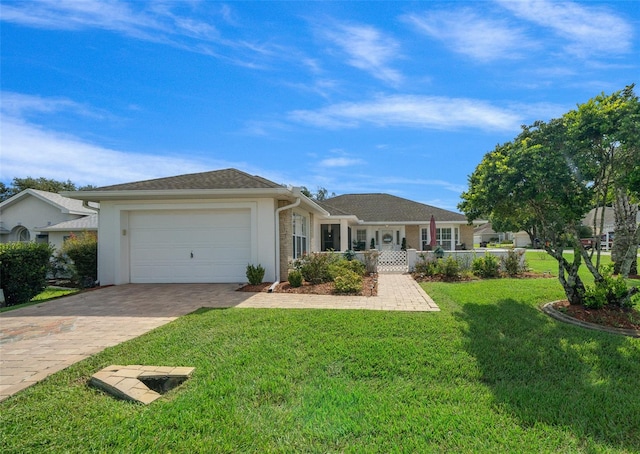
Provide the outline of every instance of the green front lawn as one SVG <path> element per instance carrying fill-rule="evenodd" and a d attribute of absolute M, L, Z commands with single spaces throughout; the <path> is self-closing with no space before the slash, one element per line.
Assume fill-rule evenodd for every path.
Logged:
<path fill-rule="evenodd" d="M 538 309 L 539 304 L 564 296 L 556 279 L 504 279 L 453 284 L 441 283 L 422 284 L 443 310 L 437 313 L 318 310 L 203 309 L 139 338 L 104 351 L 0 403 L 0 441 L 4 452 L 513 452 L 640 452 L 640 340 L 585 330 L 551 320 Z M 91 374 L 110 364 L 180 365 L 197 367 L 192 378 L 148 407 L 120 401 L 86 385 Z"/>
<path fill-rule="evenodd" d="M 79 289 L 67 288 L 48 287 L 29 301 L 29 302 L 8 307 L 0 308 L 0 313 L 25 307 L 41 303 L 79 292 Z"/>

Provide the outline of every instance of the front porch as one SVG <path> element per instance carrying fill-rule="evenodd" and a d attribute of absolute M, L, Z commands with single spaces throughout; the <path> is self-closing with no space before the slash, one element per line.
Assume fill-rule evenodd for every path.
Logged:
<path fill-rule="evenodd" d="M 344 251 L 348 250 L 361 251 L 372 249 L 376 249 L 380 251 L 399 251 L 409 249 L 415 249 L 419 251 L 428 251 L 432 249 L 430 245 L 432 241 L 429 224 L 392 224 L 368 225 L 360 223 L 350 222 L 346 219 L 337 219 L 330 222 L 319 221 L 317 239 L 316 250 L 323 252 L 330 251 Z M 442 223 L 436 227 L 435 243 L 446 251 L 464 250 L 472 248 L 473 234 L 473 226 L 447 223 Z"/>

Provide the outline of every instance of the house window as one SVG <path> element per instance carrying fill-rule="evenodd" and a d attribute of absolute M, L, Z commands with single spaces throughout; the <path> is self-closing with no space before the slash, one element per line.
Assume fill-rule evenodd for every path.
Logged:
<path fill-rule="evenodd" d="M 29 230 L 23 227 L 20 227 L 16 233 L 17 241 L 20 242 L 29 242 L 30 240 L 30 234 Z"/>
<path fill-rule="evenodd" d="M 454 249 L 451 244 L 452 236 L 452 228 L 436 228 L 436 240 L 439 245 L 444 249 L 448 250 L 452 250 Z"/>
<path fill-rule="evenodd" d="M 48 234 L 40 234 L 36 235 L 36 243 L 45 243 L 45 244 L 49 242 L 48 239 Z"/>
<path fill-rule="evenodd" d="M 307 218 L 294 212 L 293 217 L 293 259 L 299 258 L 308 252 L 307 241 Z"/>

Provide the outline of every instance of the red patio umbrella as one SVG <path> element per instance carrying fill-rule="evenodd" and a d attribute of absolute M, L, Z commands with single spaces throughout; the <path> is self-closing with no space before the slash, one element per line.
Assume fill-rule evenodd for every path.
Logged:
<path fill-rule="evenodd" d="M 433 249 L 436 245 L 436 233 L 437 235 L 436 228 L 436 222 L 434 217 L 432 214 L 430 221 L 430 245 Z"/>

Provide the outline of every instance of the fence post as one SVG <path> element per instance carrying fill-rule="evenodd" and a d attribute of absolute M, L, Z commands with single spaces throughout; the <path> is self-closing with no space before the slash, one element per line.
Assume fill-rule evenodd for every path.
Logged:
<path fill-rule="evenodd" d="M 415 269 L 415 265 L 417 260 L 417 250 L 415 249 L 408 249 L 406 250 L 407 254 L 407 259 L 408 271 L 412 273 Z"/>

